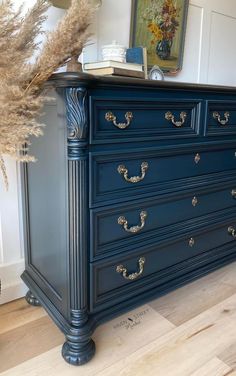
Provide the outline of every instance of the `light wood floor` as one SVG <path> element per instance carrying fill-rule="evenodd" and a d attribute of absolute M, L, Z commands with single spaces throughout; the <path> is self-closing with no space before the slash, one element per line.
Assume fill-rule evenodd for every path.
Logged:
<path fill-rule="evenodd" d="M 236 262 L 207 276 L 152 302 L 115 319 L 98 328 L 93 336 L 97 346 L 97 352 L 92 361 L 82 367 L 74 367 L 65 363 L 60 354 L 64 338 L 42 308 L 30 307 L 23 299 L 4 305 L 0 306 L 0 375 L 17 376 L 71 376 L 75 375 L 84 376 L 215 376 L 236 376 Z"/>

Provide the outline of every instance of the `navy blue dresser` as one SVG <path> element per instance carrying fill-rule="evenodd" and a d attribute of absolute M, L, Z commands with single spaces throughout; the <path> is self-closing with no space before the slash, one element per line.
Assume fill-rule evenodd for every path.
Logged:
<path fill-rule="evenodd" d="M 48 84 L 54 100 L 46 104 L 42 121 L 47 124 L 44 137 L 33 141 L 31 151 L 38 159 L 37 163 L 24 166 L 23 172 L 25 224 L 26 270 L 21 276 L 30 289 L 26 299 L 32 304 L 41 304 L 67 337 L 61 353 L 67 362 L 77 365 L 85 363 L 91 359 L 96 350 L 91 335 L 98 324 L 131 308 L 169 291 L 236 259 L 236 88 L 148 81 L 134 79 L 103 77 L 98 78 L 83 74 L 62 73 L 53 76 Z"/>

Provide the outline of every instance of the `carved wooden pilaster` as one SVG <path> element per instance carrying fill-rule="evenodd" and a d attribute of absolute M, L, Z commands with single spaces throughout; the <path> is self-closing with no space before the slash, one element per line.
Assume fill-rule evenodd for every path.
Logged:
<path fill-rule="evenodd" d="M 87 291 L 85 290 L 87 285 L 87 265 L 88 241 L 87 226 L 88 204 L 87 190 L 88 152 L 87 148 L 88 144 L 87 89 L 85 88 L 68 88 L 66 92 L 67 123 L 68 127 L 68 168 L 69 190 L 69 242 L 70 262 L 70 288 L 71 294 L 70 298 L 71 304 L 71 322 L 73 326 L 80 327 L 84 325 L 88 319 L 87 308 Z"/>
<path fill-rule="evenodd" d="M 66 110 L 68 134 L 67 138 L 68 144 L 68 184 L 69 206 L 69 265 L 70 299 L 71 333 L 66 335 L 66 341 L 63 346 L 62 350 L 62 354 L 65 360 L 70 364 L 79 365 L 86 363 L 92 358 L 95 352 L 95 345 L 91 338 L 91 330 L 88 324 L 88 308 L 87 295 L 88 277 L 87 273 L 88 265 L 88 204 L 88 139 L 87 92 L 86 88 L 69 88 L 65 90 L 66 104 Z"/>
<path fill-rule="evenodd" d="M 78 327 L 83 325 L 88 320 L 87 309 L 87 254 L 88 250 L 87 241 L 88 238 L 87 233 L 87 192 L 84 185 L 87 180 L 87 159 L 83 159 L 77 160 L 69 160 L 68 164 L 69 178 L 69 223 L 70 233 L 69 237 L 70 267 L 70 271 L 71 295 L 70 299 L 71 303 L 71 324 Z"/>

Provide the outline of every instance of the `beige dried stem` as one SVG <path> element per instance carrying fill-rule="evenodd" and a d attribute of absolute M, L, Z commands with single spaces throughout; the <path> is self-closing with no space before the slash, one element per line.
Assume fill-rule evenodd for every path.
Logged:
<path fill-rule="evenodd" d="M 27 90 L 33 86 L 36 88 L 41 86 L 50 76 L 55 70 L 64 65 L 71 58 L 80 55 L 91 34 L 88 30 L 93 18 L 94 13 L 96 8 L 91 1 L 85 0 L 72 0 L 71 5 L 66 14 L 58 26 L 56 30 L 48 34 L 46 43 L 34 66 L 32 68 L 29 73 L 30 77 L 30 83 Z"/>
<path fill-rule="evenodd" d="M 39 0 L 36 4 L 23 18 L 22 13 L 22 8 L 14 10 L 12 0 L 3 1 L 0 7 L 0 166 L 6 187 L 8 185 L 6 169 L 3 158 L 3 154 L 12 156 L 17 159 L 21 159 L 20 154 L 24 141 L 29 137 L 29 134 L 38 134 L 39 130 L 33 120 L 39 106 L 39 102 L 37 98 L 32 101 L 23 95 L 23 83 L 20 77 L 20 73 L 27 64 L 29 59 L 35 52 L 37 45 L 34 38 L 40 33 L 42 23 L 45 19 L 44 15 L 49 6 L 47 0 Z"/>
<path fill-rule="evenodd" d="M 14 12 L 11 0 L 6 0 L 0 7 L 0 167 L 6 186 L 7 184 L 7 175 L 3 155 L 9 155 L 20 161 L 33 161 L 35 157 L 25 154 L 30 143 L 29 137 L 42 135 L 42 125 L 38 120 L 45 98 L 43 94 L 44 83 L 57 68 L 65 65 L 67 61 L 73 57 L 80 55 L 90 36 L 88 29 L 96 9 L 88 0 L 72 0 L 71 6 L 55 30 L 47 35 L 46 41 L 34 64 L 28 64 L 29 57 L 35 54 L 37 47 L 35 39 L 42 31 L 42 24 L 45 19 L 45 13 L 49 6 L 47 0 L 38 0 L 34 7 L 23 17 L 21 9 Z"/>

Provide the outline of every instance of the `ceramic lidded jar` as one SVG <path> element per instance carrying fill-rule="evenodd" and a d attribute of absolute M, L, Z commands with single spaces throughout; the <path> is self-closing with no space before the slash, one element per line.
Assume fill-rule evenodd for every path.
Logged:
<path fill-rule="evenodd" d="M 112 61 L 116 61 L 124 63 L 126 62 L 126 47 L 123 46 L 116 43 L 116 41 L 113 41 L 112 44 L 102 46 L 102 57 L 103 61 L 112 60 Z"/>

